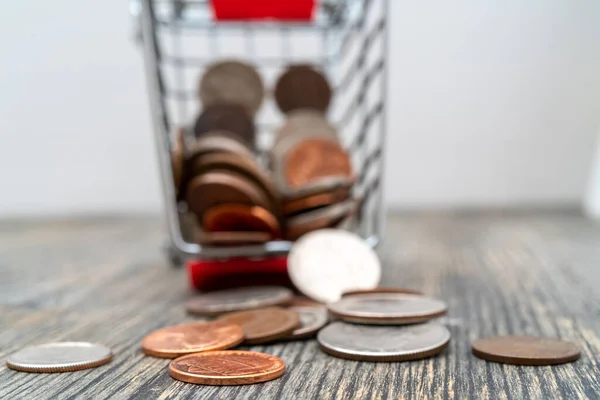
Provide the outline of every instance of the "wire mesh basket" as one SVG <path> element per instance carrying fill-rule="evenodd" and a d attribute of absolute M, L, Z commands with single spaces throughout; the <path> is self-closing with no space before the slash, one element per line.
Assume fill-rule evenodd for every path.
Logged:
<path fill-rule="evenodd" d="M 189 257 L 204 258 L 252 257 L 285 254 L 292 244 L 286 241 L 274 241 L 261 245 L 220 248 L 205 247 L 184 239 L 180 222 L 181 213 L 185 211 L 185 205 L 177 203 L 170 157 L 176 127 L 190 124 L 199 111 L 200 105 L 196 95 L 198 80 L 206 66 L 218 59 L 240 59 L 253 63 L 263 76 L 268 92 L 281 72 L 291 63 L 311 64 L 325 73 L 334 89 L 328 117 L 336 126 L 341 141 L 351 156 L 356 178 L 353 196 L 361 201 L 355 230 L 372 246 L 376 246 L 381 239 L 384 228 L 384 216 L 382 186 L 386 99 L 387 12 L 388 0 L 317 0 L 311 21 L 213 21 L 210 1 L 186 0 L 142 0 L 132 4 L 132 11 L 137 16 L 139 40 L 143 47 L 154 128 L 170 241 L 169 248 L 172 261 Z M 256 117 L 258 148 L 263 157 L 273 141 L 276 128 L 285 120 L 268 93 L 267 98 Z"/>

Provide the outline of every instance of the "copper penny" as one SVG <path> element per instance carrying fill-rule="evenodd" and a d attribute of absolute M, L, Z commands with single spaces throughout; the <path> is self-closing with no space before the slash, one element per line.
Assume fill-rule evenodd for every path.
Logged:
<path fill-rule="evenodd" d="M 331 95 L 331 89 L 327 80 L 323 74 L 309 65 L 293 65 L 288 68 L 279 78 L 276 84 L 275 93 L 275 99 L 280 109 L 284 112 L 288 112 L 292 110 L 307 108 L 316 109 L 322 111 L 326 111 L 330 103 Z"/>
<path fill-rule="evenodd" d="M 350 295 L 370 294 L 375 293 L 394 293 L 407 294 L 424 295 L 421 291 L 406 288 L 384 287 L 377 287 L 377 288 L 365 290 L 352 290 L 344 292 L 343 296 Z"/>
<path fill-rule="evenodd" d="M 289 240 L 295 240 L 307 233 L 316 230 L 330 227 L 336 225 L 347 216 L 353 212 L 355 205 L 353 199 L 348 201 L 306 212 L 290 218 L 286 221 L 286 230 L 285 237 Z"/>
<path fill-rule="evenodd" d="M 279 237 L 280 233 L 279 223 L 276 217 L 267 210 L 258 206 L 252 206 L 237 204 L 223 204 L 212 207 L 205 212 L 203 216 L 203 226 L 205 230 L 210 232 L 231 231 L 253 231 L 266 232 L 270 234 L 272 238 Z"/>
<path fill-rule="evenodd" d="M 264 192 L 256 185 L 241 175 L 230 171 L 220 170 L 215 170 L 195 177 L 189 182 L 186 195 L 186 200 L 191 211 L 200 216 L 208 209 L 218 204 L 229 203 L 253 205 L 257 205 L 268 209 L 270 205 L 270 201 Z"/>
<path fill-rule="evenodd" d="M 244 344 L 256 344 L 269 342 L 290 335 L 300 324 L 299 314 L 291 310 L 278 307 L 270 307 L 266 308 L 229 313 L 222 316 L 217 320 L 241 326 L 245 334 Z"/>
<path fill-rule="evenodd" d="M 195 234 L 194 242 L 202 245 L 211 246 L 226 246 L 247 245 L 262 244 L 272 240 L 272 234 L 265 232 L 251 231 L 207 232 L 197 231 Z"/>
<path fill-rule="evenodd" d="M 208 106 L 216 104 L 236 104 L 242 106 L 251 115 L 255 114 L 261 106 L 264 96 L 264 88 L 262 80 L 256 69 L 250 65 L 239 61 L 229 60 L 215 63 L 209 66 L 200 81 L 199 90 L 200 98 L 204 106 Z"/>
<path fill-rule="evenodd" d="M 189 300 L 187 304 L 187 310 L 190 314 L 208 316 L 213 316 L 229 312 L 261 308 L 287 303 L 292 297 L 292 293 L 290 289 L 278 286 L 255 286 L 253 287 L 248 287 L 208 292 L 195 297 Z"/>
<path fill-rule="evenodd" d="M 278 146 L 284 139 L 294 136 L 311 137 L 323 137 L 337 140 L 337 131 L 328 121 L 322 112 L 311 109 L 298 109 L 288 113 L 285 123 L 277 130 L 274 146 Z"/>
<path fill-rule="evenodd" d="M 566 363 L 577 360 L 580 356 L 580 350 L 578 346 L 571 342 L 559 339 L 528 336 L 499 336 L 479 339 L 472 343 L 472 350 L 473 354 L 480 358 L 490 361 L 509 364 L 520 365 L 542 366 Z"/>
<path fill-rule="evenodd" d="M 330 192 L 317 194 L 294 200 L 288 201 L 282 204 L 281 211 L 284 216 L 295 214 L 304 210 L 308 210 L 320 207 L 331 205 L 347 199 L 349 196 L 349 188 L 339 188 Z"/>
<path fill-rule="evenodd" d="M 169 366 L 170 375 L 175 379 L 189 383 L 208 385 L 242 385 L 263 382 L 279 378 L 285 371 L 285 363 L 278 357 L 258 352 L 235 350 L 226 350 L 224 351 L 214 351 L 183 356 L 172 361 Z"/>
<path fill-rule="evenodd" d="M 166 358 L 175 358 L 187 354 L 205 351 L 225 349 L 233 347 L 239 344 L 243 341 L 244 335 L 242 328 L 234 324 L 218 321 L 211 322 L 198 322 L 167 327 L 153 332 L 144 338 L 142 342 L 142 348 L 145 354 L 157 357 Z"/>
<path fill-rule="evenodd" d="M 216 152 L 202 155 L 196 158 L 190 168 L 194 176 L 199 175 L 205 172 L 216 169 L 229 170 L 239 174 L 251 180 L 261 188 L 269 198 L 272 204 L 272 209 L 276 208 L 279 201 L 274 185 L 270 177 L 260 166 L 253 157 L 250 157 L 246 154 L 226 152 Z"/>
<path fill-rule="evenodd" d="M 245 111 L 243 107 L 233 104 L 217 104 L 205 108 L 196 121 L 194 128 L 194 135 L 198 138 L 207 132 L 216 131 L 229 131 L 239 136 L 249 146 L 254 147 L 255 139 L 255 127 L 252 119 Z"/>
<path fill-rule="evenodd" d="M 342 147 L 335 141 L 312 138 L 301 142 L 295 146 L 286 154 L 283 167 L 287 184 L 292 188 L 297 188 L 320 178 L 332 176 L 352 176 L 352 171 L 350 157 Z"/>

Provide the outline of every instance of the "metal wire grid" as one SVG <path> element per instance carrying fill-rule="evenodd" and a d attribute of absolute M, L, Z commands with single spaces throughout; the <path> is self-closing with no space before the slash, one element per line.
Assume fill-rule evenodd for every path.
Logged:
<path fill-rule="evenodd" d="M 276 78 L 286 65 L 295 62 L 311 63 L 325 71 L 334 87 L 330 118 L 338 128 L 342 141 L 351 154 L 357 177 L 355 195 L 362 199 L 362 210 L 359 220 L 359 233 L 374 247 L 382 236 L 384 219 L 381 178 L 383 171 L 382 153 L 385 133 L 385 94 L 386 30 L 387 0 L 353 0 L 321 1 L 313 22 L 284 24 L 273 22 L 212 22 L 208 1 L 189 0 L 142 0 L 138 7 L 141 32 L 157 145 L 169 231 L 173 250 L 183 255 L 216 258 L 239 256 L 259 256 L 288 252 L 291 243 L 283 241 L 270 242 L 265 245 L 223 249 L 207 248 L 186 241 L 182 238 L 172 179 L 170 159 L 171 137 L 175 127 L 190 124 L 199 111 L 196 91 L 198 78 L 209 63 L 221 58 L 239 58 L 253 62 L 265 78 L 267 87 L 272 87 Z M 272 96 L 268 97 L 256 118 L 259 149 L 267 150 L 274 139 L 274 129 L 283 122 L 282 114 L 276 109 Z"/>

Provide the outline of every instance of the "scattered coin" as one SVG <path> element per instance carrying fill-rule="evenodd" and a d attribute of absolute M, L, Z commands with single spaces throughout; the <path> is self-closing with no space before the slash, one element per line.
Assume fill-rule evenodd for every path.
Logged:
<path fill-rule="evenodd" d="M 65 372 L 81 370 L 96 367 L 107 363 L 112 359 L 112 354 L 110 349 L 102 345 L 84 342 L 56 342 L 24 348 L 12 354 L 7 358 L 6 363 L 9 368 L 19 371 L 44 373 Z"/>
<path fill-rule="evenodd" d="M 282 168 L 286 184 L 292 189 L 301 187 L 313 181 L 323 178 L 334 176 L 352 176 L 352 170 L 350 158 L 346 151 L 342 148 L 338 142 L 327 139 L 316 138 L 312 138 L 307 140 L 303 140 L 292 148 L 286 153 Z"/>
<path fill-rule="evenodd" d="M 286 306 L 293 307 L 325 307 L 325 304 L 318 302 L 315 301 L 305 296 L 294 296 L 290 301 L 286 303 Z"/>
<path fill-rule="evenodd" d="M 375 287 L 377 288 L 366 290 L 352 290 L 344 292 L 343 296 L 352 295 L 368 294 L 387 293 L 398 293 L 405 294 L 424 295 L 421 291 L 406 288 L 386 287 Z"/>
<path fill-rule="evenodd" d="M 266 194 L 256 185 L 241 175 L 230 171 L 222 170 L 213 170 L 195 177 L 189 182 L 186 197 L 189 209 L 198 216 L 201 217 L 205 211 L 216 205 L 226 203 L 256 205 L 268 209 L 270 206 L 270 202 Z"/>
<path fill-rule="evenodd" d="M 252 119 L 245 111 L 243 107 L 233 104 L 217 104 L 205 108 L 196 121 L 194 128 L 194 134 L 198 139 L 208 132 L 219 131 L 227 131 L 239 136 L 247 145 L 253 147 L 255 142 L 255 127 Z"/>
<path fill-rule="evenodd" d="M 308 65 L 295 65 L 289 67 L 280 77 L 276 83 L 275 96 L 276 101 L 280 109 L 284 112 L 288 112 L 297 109 L 316 109 L 322 111 L 326 111 L 329 105 L 331 97 L 331 89 L 327 80 L 320 72 Z"/>
<path fill-rule="evenodd" d="M 580 356 L 580 350 L 577 345 L 571 342 L 558 339 L 529 336 L 499 336 L 479 339 L 472 343 L 472 351 L 475 356 L 490 361 L 509 364 L 519 365 L 542 366 L 566 363 L 577 360 Z"/>
<path fill-rule="evenodd" d="M 351 324 L 340 322 L 334 322 L 318 332 L 317 339 L 321 349 L 325 352 L 334 356 L 353 360 L 370 361 L 387 361 L 385 362 L 416 360 L 430 357 L 439 353 L 447 347 L 450 339 L 450 333 L 445 326 L 434 323 L 419 324 L 400 327 L 386 326 L 370 326 Z"/>
<path fill-rule="evenodd" d="M 255 114 L 261 106 L 264 95 L 264 89 L 261 77 L 253 66 L 239 61 L 220 61 L 208 67 L 200 82 L 199 92 L 201 101 L 205 107 L 216 104 L 237 104 L 243 106 L 246 111 L 251 115 Z"/>
<path fill-rule="evenodd" d="M 283 304 L 287 303 L 293 296 L 292 291 L 284 287 L 274 286 L 258 286 L 211 292 L 200 295 L 193 298 L 187 303 L 187 311 L 192 314 L 207 316 L 212 316 L 222 314 L 228 312 L 253 309 Z"/>
<path fill-rule="evenodd" d="M 345 200 L 349 197 L 349 188 L 338 188 L 338 189 L 328 192 L 311 195 L 306 197 L 289 201 L 282 204 L 281 211 L 284 216 L 295 214 L 304 210 L 307 210 L 325 206 L 329 206 L 339 202 Z"/>
<path fill-rule="evenodd" d="M 225 204 L 214 206 L 206 211 L 203 216 L 203 226 L 205 230 L 210 232 L 235 231 L 262 232 L 268 232 L 272 238 L 280 237 L 280 230 L 279 223 L 276 217 L 264 208 L 257 206 L 251 206 L 239 204 Z"/>
<path fill-rule="evenodd" d="M 338 301 L 346 290 L 371 289 L 378 285 L 381 275 L 381 265 L 375 252 L 358 236 L 350 232 L 333 229 L 323 229 L 303 235 L 292 247 L 288 257 L 288 272 L 293 283 L 303 294 L 317 301 L 328 303 Z"/>
<path fill-rule="evenodd" d="M 423 322 L 445 314 L 447 310 L 446 304 L 439 300 L 419 295 L 387 292 L 381 293 L 344 295 L 340 301 L 329 305 L 329 309 L 332 315 L 346 321 L 367 324 L 381 324 L 385 325 L 398 324 L 409 324 Z"/>
<path fill-rule="evenodd" d="M 241 343 L 245 337 L 242 328 L 238 325 L 216 321 L 212 322 L 198 322 L 167 327 L 153 332 L 144 338 L 142 342 L 142 348 L 145 354 L 157 357 L 166 358 L 175 358 L 182 355 L 205 351 L 227 349 L 235 346 Z"/>
<path fill-rule="evenodd" d="M 196 229 L 195 236 L 193 242 L 207 246 L 232 246 L 264 244 L 272 238 L 271 234 L 266 232 L 252 231 L 241 231 L 219 232 L 206 232 Z"/>
<path fill-rule="evenodd" d="M 294 330 L 300 326 L 299 314 L 292 310 L 278 307 L 268 307 L 259 309 L 240 311 L 230 313 L 220 316 L 218 320 L 234 324 L 241 326 L 244 331 L 245 337 L 244 343 L 249 344 L 255 344 L 264 343 L 289 336 Z"/>
<path fill-rule="evenodd" d="M 282 338 L 282 340 L 291 340 L 304 339 L 315 335 L 321 328 L 327 324 L 328 318 L 327 310 L 323 307 L 307 306 L 309 307 L 290 307 L 289 309 L 298 313 L 300 320 L 300 327 L 296 328 L 289 336 Z"/>
<path fill-rule="evenodd" d="M 333 227 L 349 215 L 353 213 L 355 205 L 354 200 L 348 200 L 343 202 L 320 208 L 302 213 L 287 219 L 286 224 L 286 232 L 285 237 L 289 240 L 295 240 L 307 233 L 320 229 Z"/>
<path fill-rule="evenodd" d="M 214 351 L 183 356 L 172 361 L 169 366 L 170 375 L 175 379 L 189 383 L 209 385 L 242 385 L 263 382 L 279 378 L 285 371 L 285 364 L 279 357 L 257 352 L 237 350 L 227 350 L 225 351 Z"/>

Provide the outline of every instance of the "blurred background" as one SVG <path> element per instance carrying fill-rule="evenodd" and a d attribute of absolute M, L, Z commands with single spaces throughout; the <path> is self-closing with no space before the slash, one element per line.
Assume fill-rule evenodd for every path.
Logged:
<path fill-rule="evenodd" d="M 389 105 L 384 187 L 386 203 L 392 210 L 444 209 L 455 208 L 583 206 L 590 214 L 600 215 L 600 4 L 597 0 L 529 0 L 430 2 L 395 0 L 391 2 L 389 62 Z M 100 2 L 26 0 L 0 3 L 0 22 L 4 34 L 0 36 L 0 125 L 4 131 L 0 136 L 0 217 L 22 217 L 123 214 L 159 214 L 162 210 L 159 178 L 141 52 L 132 39 L 133 24 L 126 1 L 108 0 Z"/>

